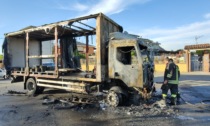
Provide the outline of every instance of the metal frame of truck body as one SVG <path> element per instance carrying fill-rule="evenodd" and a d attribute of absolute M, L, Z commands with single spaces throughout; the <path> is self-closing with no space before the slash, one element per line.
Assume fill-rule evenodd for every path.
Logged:
<path fill-rule="evenodd" d="M 5 43 L 12 41 L 11 43 L 17 41 L 14 39 L 21 39 L 22 43 L 24 46 L 23 50 L 18 50 L 23 52 L 24 68 L 18 69 L 14 67 L 11 74 L 16 81 L 24 81 L 24 88 L 28 90 L 28 94 L 33 95 L 43 91 L 43 87 L 47 87 L 67 90 L 77 95 L 83 95 L 92 97 L 94 93 L 98 94 L 103 90 L 108 90 L 107 100 L 110 105 L 117 106 L 130 98 L 134 100 L 140 95 L 147 100 L 151 95 L 153 83 L 153 72 L 149 62 L 143 61 L 141 51 L 148 49 L 136 36 L 125 33 L 122 33 L 123 29 L 122 27 L 101 13 L 97 14 L 91 15 L 73 19 L 35 27 L 26 28 L 19 31 L 5 34 L 4 51 L 4 58 L 8 58 L 8 51 Z M 88 71 L 88 51 L 87 51 L 89 42 L 88 37 L 90 35 L 96 35 L 96 62 L 95 77 L 84 76 L 87 72 L 79 72 L 75 69 L 70 67 L 66 68 L 61 66 L 61 70 L 58 66 L 58 41 L 66 37 L 74 38 L 72 37 L 85 36 L 86 38 L 86 68 Z M 41 65 L 41 58 L 53 58 L 55 63 L 54 71 L 34 70 L 30 67 L 33 65 L 32 59 L 39 59 L 38 65 Z M 54 39 L 55 43 L 53 55 L 42 55 L 42 46 L 41 42 Z M 131 48 L 135 49 L 137 58 L 137 63 L 132 65 L 131 61 L 132 59 Z M 89 19 L 96 19 L 96 26 L 93 27 L 81 21 L 87 20 Z M 32 43 L 37 43 L 40 45 L 36 47 L 31 48 Z M 119 57 L 118 49 L 120 48 L 126 49 L 122 51 Z M 122 62 L 122 58 L 126 58 L 129 63 Z M 29 55 L 31 54 L 35 54 L 30 51 L 33 50 L 39 55 Z M 82 26 L 75 26 L 75 23 L 78 23 Z M 80 103 L 82 103 L 87 101 L 79 100 Z M 65 51 L 61 45 L 60 50 Z M 89 27 L 89 30 L 83 27 Z M 77 96 L 76 101 L 77 102 L 79 98 Z M 61 58 L 63 58 L 62 54 Z"/>
<path fill-rule="evenodd" d="M 62 35 L 64 36 L 68 36 L 68 34 L 74 35 L 75 37 L 80 36 L 96 35 L 96 78 L 94 79 L 90 78 L 76 77 L 68 78 L 68 79 L 73 81 L 94 82 L 101 82 L 105 81 L 108 77 L 108 65 L 106 61 L 105 62 L 106 56 L 106 48 L 103 48 L 106 46 L 107 42 L 109 39 L 109 33 L 114 32 L 122 32 L 122 27 L 101 13 L 98 14 L 96 14 L 82 17 L 64 21 L 54 23 L 41 26 L 33 28 L 25 29 L 15 32 L 13 32 L 5 34 L 6 39 L 7 38 L 20 38 L 24 40 L 25 42 L 25 67 L 24 71 L 16 70 L 15 69 L 12 73 L 13 76 L 22 76 L 24 77 L 24 81 L 26 81 L 27 77 L 44 78 L 59 79 L 63 79 L 61 75 L 60 76 L 60 72 L 64 71 L 69 69 L 59 69 L 58 66 L 58 39 L 61 37 L 60 34 L 64 29 L 67 32 Z M 49 40 L 53 39 L 54 37 L 55 43 L 55 51 L 54 55 L 42 55 L 30 56 L 29 53 L 30 48 L 29 46 L 30 40 L 34 39 L 37 40 Z M 29 69 L 29 59 L 33 59 L 31 58 L 54 58 L 55 64 L 55 69 L 53 73 L 39 72 L 30 72 Z M 76 22 L 82 25 L 90 28 L 92 30 L 89 30 L 82 28 L 78 26 L 74 26 L 82 30 L 77 30 L 70 27 L 65 27 L 67 26 L 71 26 L 71 25 Z M 87 20 L 89 19 L 96 19 L 96 28 L 93 27 L 82 22 L 80 21 Z M 46 31 L 50 31 L 50 33 L 46 35 Z M 88 39 L 85 44 L 88 45 Z"/>

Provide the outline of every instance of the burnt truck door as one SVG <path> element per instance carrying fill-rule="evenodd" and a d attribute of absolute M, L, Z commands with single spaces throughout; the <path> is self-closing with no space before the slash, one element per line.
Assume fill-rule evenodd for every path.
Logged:
<path fill-rule="evenodd" d="M 121 80 L 129 87 L 143 87 L 142 61 L 140 57 L 140 48 L 139 48 L 137 40 L 133 39 L 123 39 L 121 40 L 111 40 L 109 44 L 109 78 L 113 79 L 117 79 Z"/>

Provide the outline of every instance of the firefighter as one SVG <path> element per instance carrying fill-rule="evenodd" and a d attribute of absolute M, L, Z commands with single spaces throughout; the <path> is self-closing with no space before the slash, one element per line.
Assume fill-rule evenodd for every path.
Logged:
<path fill-rule="evenodd" d="M 164 83 L 165 81 L 167 78 L 166 79 L 167 72 L 169 68 L 169 57 L 166 57 L 165 59 L 166 65 L 164 75 Z M 161 99 L 160 103 L 162 106 L 166 106 L 166 101 L 167 93 L 165 94 L 162 93 L 162 101 Z M 162 92 L 166 90 L 168 90 L 168 85 L 166 84 L 164 84 L 161 86 Z"/>
<path fill-rule="evenodd" d="M 168 63 L 174 63 L 176 66 L 178 70 L 178 79 L 180 79 L 180 70 L 179 70 L 179 67 L 173 62 L 173 59 L 169 59 L 168 57 L 166 57 L 166 62 L 167 62 L 167 64 L 166 64 L 166 68 L 169 67 Z M 181 95 L 180 95 L 179 88 L 177 87 L 177 97 L 176 98 L 177 99 L 177 103 L 180 103 Z M 164 81 L 166 80 L 166 77 L 167 75 L 166 75 L 166 70 L 164 74 Z M 168 62 L 167 61 L 168 61 Z M 170 62 L 169 61 L 170 61 Z"/>
<path fill-rule="evenodd" d="M 166 68 L 164 74 L 164 82 L 161 88 L 162 90 L 162 99 L 166 105 L 166 99 L 169 88 L 171 92 L 171 103 L 172 105 L 176 105 L 177 101 L 176 100 L 178 91 L 179 75 L 179 70 L 177 65 L 173 63 L 173 61 L 174 60 L 170 59 L 167 58 L 166 60 L 168 59 L 168 62 L 166 65 Z"/>

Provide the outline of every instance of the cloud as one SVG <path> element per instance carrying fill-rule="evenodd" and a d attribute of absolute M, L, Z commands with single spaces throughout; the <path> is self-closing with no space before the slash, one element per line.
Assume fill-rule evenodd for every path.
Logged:
<path fill-rule="evenodd" d="M 210 13 L 208 13 L 204 15 L 204 18 L 209 19 L 210 17 Z"/>
<path fill-rule="evenodd" d="M 91 7 L 89 11 L 86 13 L 89 14 L 95 13 L 102 12 L 109 15 L 122 12 L 123 11 L 129 6 L 135 4 L 142 4 L 147 2 L 151 0 L 99 0 L 101 1 Z"/>
<path fill-rule="evenodd" d="M 108 15 L 119 13 L 123 11 L 129 6 L 135 4 L 142 4 L 152 0 L 93 0 L 83 1 L 83 3 L 78 3 L 80 2 L 76 1 L 73 0 L 73 3 L 71 0 L 71 3 L 67 4 L 64 5 L 57 1 L 56 7 L 57 9 L 68 10 L 72 10 L 82 13 L 82 15 L 86 15 L 93 14 L 97 13 L 102 12 Z"/>
<path fill-rule="evenodd" d="M 141 34 L 138 34 L 145 38 L 149 38 L 155 41 L 156 41 L 160 42 L 163 47 L 168 50 L 174 50 L 182 48 L 183 49 L 185 45 L 196 44 L 195 40 L 195 36 L 203 36 L 197 41 L 200 43 L 210 43 L 210 20 L 208 20 L 201 22 L 197 22 L 189 24 L 174 28 L 170 29 L 152 28 L 146 29 L 139 33 Z"/>
<path fill-rule="evenodd" d="M 56 6 L 57 9 L 65 10 L 74 11 L 79 11 L 77 12 L 85 11 L 90 7 L 87 5 L 82 4 L 78 2 L 73 2 L 70 4 L 64 4 L 66 5 L 59 3 L 57 3 Z"/>

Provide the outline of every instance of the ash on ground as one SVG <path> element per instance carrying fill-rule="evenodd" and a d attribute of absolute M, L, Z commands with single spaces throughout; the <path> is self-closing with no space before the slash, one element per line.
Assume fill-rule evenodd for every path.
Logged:
<path fill-rule="evenodd" d="M 168 105 L 165 107 L 160 106 L 158 102 L 161 100 L 161 96 L 157 96 L 150 99 L 151 100 L 141 102 L 140 105 L 136 106 L 132 105 L 131 106 L 117 107 L 115 108 L 111 107 L 107 107 L 107 111 L 119 114 L 131 115 L 134 116 L 143 117 L 160 116 L 173 116 L 177 115 L 178 111 L 175 106 L 172 106 Z"/>
<path fill-rule="evenodd" d="M 12 90 L 8 90 L 8 92 L 2 95 L 21 95 L 26 96 L 26 92 L 16 91 Z"/>
<path fill-rule="evenodd" d="M 89 104 L 73 103 L 68 100 L 70 99 L 64 98 L 58 98 L 54 99 L 53 97 L 49 98 L 50 97 L 44 97 L 43 104 L 44 105 L 48 105 L 50 109 L 51 108 L 58 110 L 65 109 L 69 109 L 73 111 L 84 111 L 84 112 L 89 109 L 93 109 L 93 108 L 99 111 L 99 112 L 102 111 L 115 114 L 129 115 L 134 116 L 142 117 L 161 116 L 176 116 L 178 113 L 178 109 L 174 106 L 167 105 L 166 107 L 161 107 L 158 103 L 161 99 L 161 95 L 154 95 L 150 100 L 144 101 L 141 102 L 140 105 L 136 106 L 132 105 L 127 106 L 111 107 L 103 100 L 98 102 L 97 104 Z"/>
<path fill-rule="evenodd" d="M 69 109 L 73 111 L 78 111 L 85 112 L 86 110 L 93 109 L 93 108 L 98 111 L 106 111 L 109 113 L 135 116 L 142 117 L 161 116 L 174 116 L 178 115 L 178 109 L 174 106 L 167 105 L 166 107 L 162 107 L 159 103 L 159 102 L 161 99 L 161 94 L 158 92 L 154 94 L 152 98 L 146 101 L 143 100 L 143 98 L 138 106 L 132 105 L 121 106 L 117 107 L 111 107 L 107 104 L 105 100 L 99 100 L 98 103 L 94 104 L 90 104 L 74 103 L 68 98 L 64 97 L 55 97 L 52 95 L 47 95 L 42 98 L 41 97 L 42 103 L 43 105 L 47 105 L 49 108 L 57 110 Z M 7 94 L 9 94 L 16 95 L 14 94 L 20 95 L 24 95 L 27 93 L 23 92 L 20 92 L 9 90 Z"/>
<path fill-rule="evenodd" d="M 95 105 L 93 104 L 87 104 L 75 103 L 71 102 L 69 98 L 62 98 L 64 97 L 55 98 L 52 96 L 45 96 L 44 95 L 43 100 L 42 104 L 44 105 L 47 105 L 49 108 L 57 110 L 61 110 L 70 109 L 74 111 L 78 111 L 83 110 L 90 108 L 95 108 Z"/>

